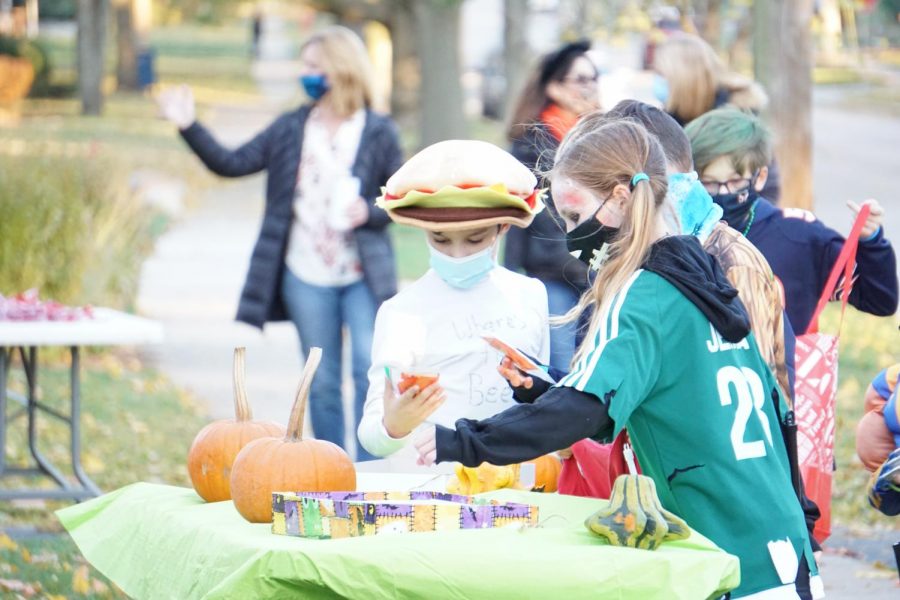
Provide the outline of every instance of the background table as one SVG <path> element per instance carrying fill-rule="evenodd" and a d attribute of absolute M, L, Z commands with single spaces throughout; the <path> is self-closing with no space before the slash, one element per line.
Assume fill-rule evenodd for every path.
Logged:
<path fill-rule="evenodd" d="M 739 585 L 739 561 L 696 533 L 684 541 L 665 543 L 657 552 L 612 547 L 583 528 L 583 520 L 603 504 L 603 500 L 505 490 L 483 495 L 501 500 L 540 505 L 540 527 L 397 534 L 330 540 L 305 539 L 271 534 L 271 525 L 247 523 L 229 501 L 206 504 L 190 489 L 138 483 L 92 500 L 56 512 L 88 561 L 132 597 L 198 599 L 255 598 L 476 599 L 581 598 L 701 599 L 713 596 Z M 439 488 L 445 481 L 432 475 L 414 475 L 360 473 L 359 490 Z"/>
<path fill-rule="evenodd" d="M 28 498 L 60 498 L 83 499 L 99 495 L 100 491 L 83 470 L 80 455 L 80 346 L 97 346 L 140 345 L 162 342 L 162 326 L 156 322 L 110 309 L 95 308 L 94 318 L 75 321 L 0 321 L 0 479 L 15 475 L 40 475 L 53 479 L 58 489 L 0 489 L 0 500 Z M 36 396 L 38 373 L 38 347 L 68 347 L 71 356 L 70 373 L 70 414 L 65 415 L 43 404 Z M 71 436 L 70 450 L 72 466 L 78 485 L 74 485 L 40 452 L 37 430 L 37 418 L 39 413 L 54 417 L 68 424 Z M 6 440 L 7 422 L 27 415 L 28 441 L 29 451 L 35 464 L 29 467 L 14 467 L 6 465 Z M 27 382 L 27 394 L 21 399 L 8 391 L 7 386 L 13 357 L 17 352 L 20 357 Z M 24 406 L 23 410 L 7 419 L 7 401 L 10 397 L 20 401 Z"/>

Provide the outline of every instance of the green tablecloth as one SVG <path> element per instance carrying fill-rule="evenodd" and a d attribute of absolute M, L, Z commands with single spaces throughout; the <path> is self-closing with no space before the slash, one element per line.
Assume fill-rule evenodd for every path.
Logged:
<path fill-rule="evenodd" d="M 499 499 L 540 505 L 541 527 L 523 530 L 501 529 L 389 535 L 333 540 L 317 540 L 273 535 L 269 525 L 249 524 L 241 518 L 230 502 L 205 504 L 192 490 L 139 482 L 84 503 L 61 510 L 56 513 L 90 563 L 134 598 L 173 598 L 182 599 L 331 598 L 390 599 L 413 598 L 463 598 L 499 600 L 506 598 L 577 598 L 702 599 L 739 585 L 739 561 L 698 534 L 682 542 L 666 543 L 657 552 L 610 547 L 583 528 L 583 521 L 602 501 L 591 499 L 505 490 L 487 495 Z"/>

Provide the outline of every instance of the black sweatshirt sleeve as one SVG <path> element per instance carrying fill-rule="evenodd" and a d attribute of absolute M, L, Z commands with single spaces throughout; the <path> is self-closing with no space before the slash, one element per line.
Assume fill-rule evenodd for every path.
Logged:
<path fill-rule="evenodd" d="M 268 149 L 271 133 L 279 122 L 277 121 L 258 134 L 252 139 L 234 150 L 222 146 L 205 127 L 196 121 L 185 129 L 180 131 L 181 135 L 191 149 L 210 170 L 219 175 L 229 177 L 238 177 L 262 171 L 268 165 Z"/>
<path fill-rule="evenodd" d="M 518 404 L 488 419 L 480 421 L 461 419 L 457 421 L 455 430 L 437 426 L 436 431 L 437 462 L 457 461 L 474 468 L 484 462 L 499 465 L 519 463 L 570 446 L 581 439 L 603 435 L 611 435 L 614 425 L 608 413 L 608 406 L 594 395 L 566 387 L 558 388 L 554 387 L 531 404 Z"/>
<path fill-rule="evenodd" d="M 518 387 L 510 384 L 513 394 L 513 399 L 519 403 L 532 404 L 543 394 L 550 390 L 552 384 L 539 378 L 532 377 L 533 384 L 532 388 Z"/>

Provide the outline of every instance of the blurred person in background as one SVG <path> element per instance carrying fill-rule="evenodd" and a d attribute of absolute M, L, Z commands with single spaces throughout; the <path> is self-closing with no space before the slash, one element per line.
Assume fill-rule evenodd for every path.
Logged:
<path fill-rule="evenodd" d="M 511 154 L 540 177 L 552 167 L 556 150 L 565 135 L 575 124 L 580 116 L 599 107 L 599 71 L 587 56 L 591 46 L 587 40 L 567 44 L 541 58 L 522 91 L 515 106 L 508 131 L 508 138 L 511 142 Z M 550 315 L 563 315 L 573 308 L 589 284 L 586 265 L 573 257 L 567 247 L 564 230 L 558 217 L 552 209 L 552 202 L 547 202 L 548 209 L 538 214 L 527 229 L 512 229 L 507 236 L 503 266 L 514 271 L 521 271 L 542 281 L 547 288 Z M 551 329 L 550 366 L 567 371 L 576 347 L 576 325 L 572 323 Z"/>
<path fill-rule="evenodd" d="M 349 328 L 355 396 L 355 422 L 358 426 L 366 396 L 375 315 L 379 305 L 397 292 L 396 271 L 392 245 L 386 228 L 391 219 L 374 202 L 381 188 L 403 161 L 397 130 L 390 118 L 373 111 L 372 69 L 362 40 L 350 30 L 336 25 L 311 36 L 302 46 L 300 81 L 310 102 L 277 118 L 270 126 L 236 149 L 224 148 L 196 118 L 192 91 L 184 85 L 160 93 L 159 102 L 163 115 L 178 126 L 181 136 L 210 170 L 222 176 L 236 177 L 267 171 L 265 212 L 238 309 L 237 320 L 262 328 L 266 322 L 290 319 L 297 328 L 304 359 L 312 346 L 322 347 L 324 356 L 310 394 L 310 413 L 314 435 L 344 447 L 345 431 L 341 388 L 343 329 Z M 356 460 L 368 460 L 371 456 L 359 447 Z"/>
<path fill-rule="evenodd" d="M 779 209 L 765 197 L 765 185 L 771 160 L 771 132 L 757 116 L 731 108 L 721 108 L 710 112 L 691 122 L 686 128 L 691 144 L 695 168 L 703 185 L 716 203 L 722 207 L 724 220 L 756 246 L 768 261 L 784 290 L 785 308 L 794 332 L 806 332 L 825 284 L 845 242 L 844 236 L 817 220 L 810 211 L 794 208 Z M 860 233 L 855 279 L 849 302 L 861 311 L 880 316 L 889 316 L 896 312 L 898 304 L 898 282 L 896 256 L 882 226 L 885 212 L 877 200 L 865 200 L 870 206 L 870 214 Z M 862 207 L 850 201 L 848 218 L 855 218 Z"/>
<path fill-rule="evenodd" d="M 653 85 L 654 94 L 665 110 L 683 126 L 711 110 L 724 106 L 731 106 L 758 114 L 768 104 L 768 96 L 759 84 L 742 75 L 729 71 L 711 46 L 699 36 L 681 32 L 671 35 L 657 47 L 652 67 L 656 73 Z M 769 165 L 769 174 L 764 192 L 765 197 L 777 204 L 780 198 L 780 187 L 777 166 L 774 162 Z"/>

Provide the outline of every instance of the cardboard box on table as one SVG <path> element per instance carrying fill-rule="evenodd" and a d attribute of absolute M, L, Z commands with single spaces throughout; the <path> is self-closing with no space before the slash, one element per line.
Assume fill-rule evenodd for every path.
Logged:
<path fill-rule="evenodd" d="M 381 533 L 401 533 L 493 528 L 513 526 L 535 526 L 538 521 L 538 507 L 526 504 L 506 503 L 479 498 L 432 491 L 408 491 L 400 492 L 273 492 L 273 519 L 272 532 L 276 534 L 312 538 L 343 538 L 375 535 Z"/>

